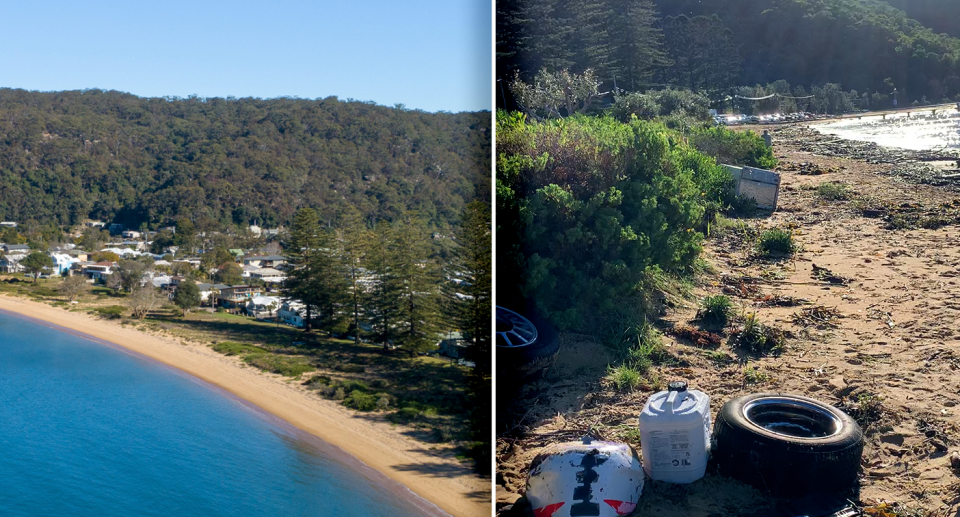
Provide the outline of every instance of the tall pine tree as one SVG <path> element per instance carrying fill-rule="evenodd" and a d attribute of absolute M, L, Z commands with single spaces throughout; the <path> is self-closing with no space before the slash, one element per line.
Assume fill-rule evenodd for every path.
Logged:
<path fill-rule="evenodd" d="M 310 332 L 312 328 L 312 312 L 318 303 L 317 296 L 318 279 L 314 267 L 314 259 L 321 247 L 321 229 L 316 211 L 310 208 L 302 208 L 296 213 L 291 231 L 290 241 L 286 251 L 290 268 L 280 290 L 285 298 L 302 303 L 305 308 L 304 328 L 305 332 Z"/>
<path fill-rule="evenodd" d="M 441 327 L 441 316 L 439 302 L 440 273 L 436 263 L 431 257 L 431 247 L 430 236 L 424 223 L 408 215 L 400 220 L 395 229 L 396 235 L 390 250 L 390 274 L 388 278 L 389 291 L 392 298 L 390 305 L 394 312 L 396 327 L 393 333 L 395 344 L 412 355 L 432 350 L 436 343 Z"/>
<path fill-rule="evenodd" d="M 487 204 L 477 201 L 469 204 L 465 207 L 456 235 L 456 246 L 446 268 L 446 278 L 443 285 L 445 312 L 463 333 L 469 346 L 468 357 L 473 360 L 480 372 L 489 372 L 491 363 L 490 341 L 492 333 L 491 323 L 492 315 L 492 234 L 490 209 Z"/>
<path fill-rule="evenodd" d="M 281 290 L 285 298 L 303 303 L 305 310 L 305 331 L 309 333 L 315 321 L 323 330 L 334 331 L 340 330 L 345 317 L 344 306 L 346 294 L 346 280 L 341 266 L 337 257 L 338 251 L 332 231 L 320 226 L 318 213 L 310 208 L 303 208 L 296 213 L 287 252 L 290 268 Z"/>
<path fill-rule="evenodd" d="M 393 271 L 391 262 L 394 237 L 394 229 L 387 221 L 379 221 L 368 233 L 368 246 L 366 254 L 366 270 L 373 281 L 366 293 L 366 316 L 373 330 L 373 339 L 383 344 L 385 351 L 394 338 L 396 324 L 392 275 Z"/>
<path fill-rule="evenodd" d="M 346 306 L 350 316 L 348 333 L 352 332 L 355 344 L 359 344 L 361 336 L 361 318 L 364 314 L 365 281 L 367 273 L 364 267 L 366 256 L 370 243 L 369 234 L 364 223 L 362 214 L 352 207 L 345 210 L 340 219 L 340 224 L 335 232 L 341 266 L 345 279 L 347 294 Z"/>

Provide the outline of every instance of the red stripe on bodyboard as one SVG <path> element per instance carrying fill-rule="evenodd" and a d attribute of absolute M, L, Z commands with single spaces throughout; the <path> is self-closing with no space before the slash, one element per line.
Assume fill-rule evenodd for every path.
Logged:
<path fill-rule="evenodd" d="M 552 517 L 555 512 L 561 508 L 564 504 L 564 501 L 559 503 L 551 504 L 538 509 L 534 509 L 534 517 Z"/>

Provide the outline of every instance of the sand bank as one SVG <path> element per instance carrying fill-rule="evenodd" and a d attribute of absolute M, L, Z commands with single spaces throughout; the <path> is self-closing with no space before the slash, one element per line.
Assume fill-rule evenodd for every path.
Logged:
<path fill-rule="evenodd" d="M 0 296 L 0 309 L 9 311 L 50 323 L 112 343 L 181 370 L 219 387 L 304 431 L 348 452 L 370 467 L 382 473 L 453 516 L 490 516 L 490 482 L 473 474 L 462 464 L 454 459 L 438 457 L 422 443 L 401 434 L 399 430 L 387 424 L 364 418 L 331 401 L 321 399 L 306 392 L 294 383 L 287 384 L 283 378 L 243 366 L 236 358 L 226 357 L 202 345 L 186 345 L 172 339 L 152 335 L 108 321 L 23 299 Z M 442 515 L 442 513 L 425 509 L 426 514 Z"/>

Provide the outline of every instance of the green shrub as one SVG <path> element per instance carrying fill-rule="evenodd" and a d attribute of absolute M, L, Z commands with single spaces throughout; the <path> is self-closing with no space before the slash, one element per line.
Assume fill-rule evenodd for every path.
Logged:
<path fill-rule="evenodd" d="M 261 354 L 267 352 L 267 350 L 257 346 L 228 341 L 216 344 L 212 347 L 215 351 L 226 355 L 231 356 L 249 353 L 256 353 Z"/>
<path fill-rule="evenodd" d="M 789 255 L 796 251 L 796 245 L 794 241 L 792 232 L 786 229 L 778 228 L 774 228 L 763 232 L 760 236 L 758 246 L 761 252 L 766 255 L 783 254 Z"/>
<path fill-rule="evenodd" d="M 749 385 L 765 383 L 771 379 L 768 374 L 759 369 L 754 366 L 749 366 L 743 369 L 743 379 L 745 384 Z"/>
<path fill-rule="evenodd" d="M 638 368 L 624 364 L 619 366 L 608 368 L 608 372 L 607 379 L 611 381 L 616 389 L 620 391 L 634 391 L 641 385 L 642 379 L 642 373 Z"/>
<path fill-rule="evenodd" d="M 710 116 L 709 110 L 710 104 L 710 99 L 703 95 L 688 90 L 670 89 L 641 93 L 635 92 L 615 95 L 613 104 L 610 111 L 614 118 L 622 122 L 629 122 L 633 115 L 640 119 L 651 120 L 660 116 L 677 120 L 688 119 L 692 122 L 709 120 Z"/>
<path fill-rule="evenodd" d="M 317 389 L 323 386 L 329 386 L 331 383 L 331 378 L 327 376 L 321 375 L 317 375 L 307 380 L 304 384 L 309 388 L 313 389 Z"/>
<path fill-rule="evenodd" d="M 305 358 L 299 357 L 284 356 L 267 353 L 245 355 L 244 361 L 250 365 L 266 371 L 290 377 L 294 377 L 310 371 L 314 370 L 313 366 L 307 363 Z"/>
<path fill-rule="evenodd" d="M 378 397 L 373 394 L 365 393 L 359 390 L 355 390 L 350 392 L 349 396 L 344 399 L 342 403 L 345 406 L 353 408 L 362 411 L 372 411 L 377 408 Z"/>
<path fill-rule="evenodd" d="M 126 310 L 126 307 L 119 305 L 111 305 L 113 306 L 99 307 L 95 310 L 102 316 L 109 319 L 116 319 L 121 318 L 123 314 Z"/>
<path fill-rule="evenodd" d="M 579 117 L 529 124 L 522 115 L 499 113 L 497 125 L 497 177 L 498 249 L 505 250 L 499 259 L 498 291 L 507 297 L 534 299 L 540 310 L 562 329 L 597 328 L 604 314 L 635 293 L 648 268 L 656 266 L 669 273 L 689 271 L 699 255 L 709 207 L 718 207 L 730 197 L 731 178 L 725 170 L 687 145 L 681 136 L 660 124 L 636 119 L 624 124 L 607 117 Z"/>
<path fill-rule="evenodd" d="M 821 183 L 817 188 L 817 194 L 821 199 L 832 201 L 846 200 L 850 199 L 851 194 L 847 185 L 840 183 Z"/>
<path fill-rule="evenodd" d="M 719 163 L 740 166 L 748 166 L 766 169 L 774 169 L 778 163 L 777 159 L 773 156 L 772 149 L 767 146 L 761 136 L 751 131 L 733 131 L 721 125 L 711 127 L 694 127 L 690 134 L 690 141 L 694 148 L 704 154 L 715 158 Z"/>
<path fill-rule="evenodd" d="M 364 382 L 350 379 L 339 382 L 338 384 L 344 387 L 348 391 L 356 391 L 367 392 L 371 391 L 370 387 L 366 384 Z"/>
<path fill-rule="evenodd" d="M 765 325 L 760 322 L 756 313 L 751 313 L 745 317 L 744 326 L 739 335 L 737 342 L 739 346 L 754 354 L 760 355 L 779 354 L 785 345 L 785 335 L 783 331 L 774 327 Z"/>
<path fill-rule="evenodd" d="M 728 296 L 724 295 L 716 295 L 704 298 L 700 314 L 701 319 L 708 322 L 713 322 L 721 326 L 726 326 L 734 307 L 732 302 Z"/>

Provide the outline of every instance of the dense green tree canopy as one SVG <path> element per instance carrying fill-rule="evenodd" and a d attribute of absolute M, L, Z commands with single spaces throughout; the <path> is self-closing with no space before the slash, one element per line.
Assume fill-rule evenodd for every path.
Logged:
<path fill-rule="evenodd" d="M 938 102 L 960 95 L 960 5 L 952 0 L 663 0 L 630 2 L 626 11 L 620 0 L 596 0 L 588 3 L 559 0 L 504 0 L 497 3 L 497 76 L 507 82 L 518 72 L 529 83 L 542 67 L 552 72 L 568 68 L 574 74 L 592 68 L 607 90 L 616 87 L 630 92 L 652 87 L 676 86 L 714 92 L 735 86 L 771 83 L 781 79 L 796 85 L 824 85 L 832 82 L 842 89 L 888 96 L 897 87 L 901 102 L 923 101 Z M 499 105 L 514 109 L 510 92 L 503 89 Z"/>
<path fill-rule="evenodd" d="M 0 219 L 20 221 L 31 219 L 74 225 L 88 217 L 139 228 L 144 221 L 152 228 L 186 219 L 200 231 L 212 225 L 246 225 L 255 222 L 266 228 L 290 223 L 298 207 L 316 206 L 324 223 L 332 222 L 344 206 L 355 206 L 367 220 L 391 219 L 405 210 L 416 209 L 438 226 L 454 224 L 466 203 L 478 198 L 489 202 L 491 113 L 427 113 L 330 98 L 319 100 L 296 99 L 144 98 L 113 91 L 90 90 L 47 93 L 0 89 Z"/>

